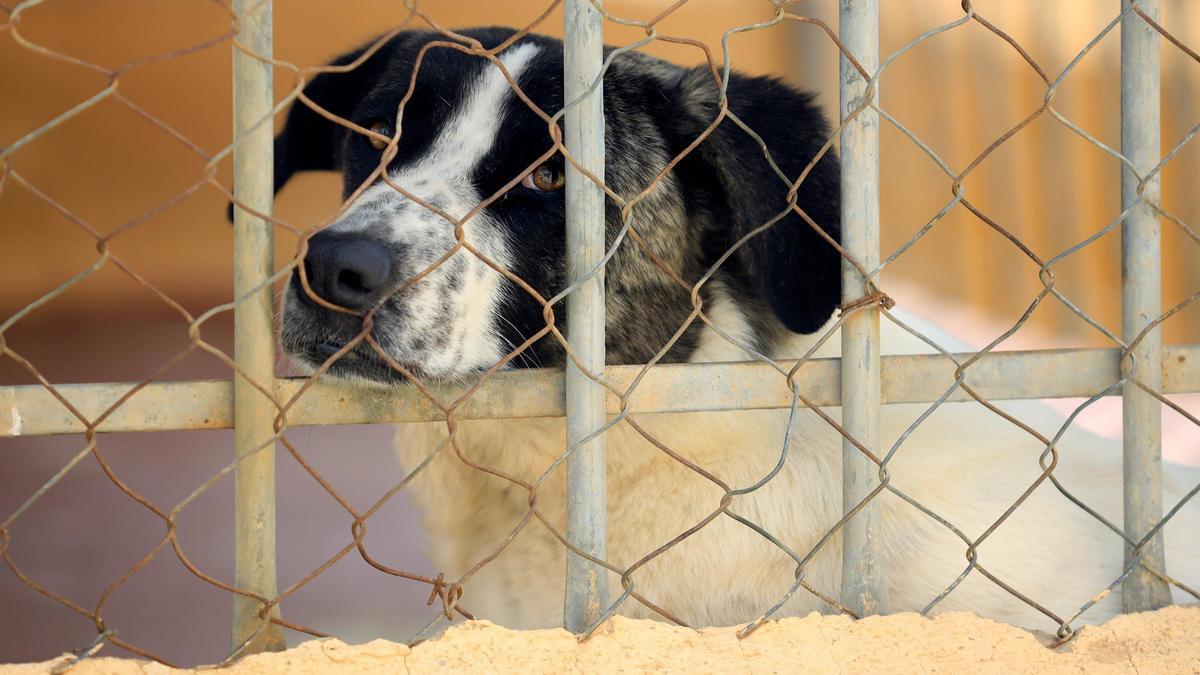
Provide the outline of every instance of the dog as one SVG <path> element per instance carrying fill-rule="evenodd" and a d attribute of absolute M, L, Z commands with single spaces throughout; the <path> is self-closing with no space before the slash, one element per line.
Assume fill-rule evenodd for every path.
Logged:
<path fill-rule="evenodd" d="M 563 107 L 562 42 L 502 28 L 462 30 L 456 37 L 411 30 L 341 56 L 304 86 L 309 101 L 359 128 L 335 123 L 303 102 L 292 105 L 275 145 L 277 191 L 298 171 L 340 171 L 349 205 L 335 222 L 310 238 L 302 269 L 294 273 L 282 297 L 280 344 L 292 359 L 308 370 L 385 388 L 415 380 L 471 382 L 531 340 L 504 368 L 563 368 L 565 350 L 547 328 L 541 302 L 565 289 L 564 158 L 554 148 L 547 121 L 513 90 L 510 78 L 539 110 L 551 115 Z M 821 152 L 832 131 L 812 98 L 777 79 L 731 73 L 726 91 L 728 108 L 768 146 L 773 167 L 756 139 L 728 118 L 689 151 L 720 114 L 721 90 L 711 67 L 684 68 L 637 52 L 615 54 L 604 76 L 606 186 L 626 201 L 645 191 L 674 157 L 684 155 L 630 211 L 639 240 L 624 239 L 606 266 L 607 364 L 739 362 L 760 353 L 778 359 L 838 357 L 839 335 L 818 345 L 841 303 L 839 239 L 839 163 L 833 152 Z M 482 618 L 515 628 L 557 627 L 563 616 L 565 546 L 540 521 L 529 520 L 530 492 L 500 474 L 532 483 L 566 451 L 562 418 L 457 421 L 454 446 L 445 423 L 403 424 L 395 437 L 405 473 L 418 470 L 407 488 L 423 511 L 431 560 L 450 580 L 466 576 L 461 603 Z M 636 414 L 607 431 L 608 561 L 623 570 L 701 521 L 718 508 L 725 490 L 657 448 L 659 442 L 732 487 L 750 486 L 771 472 L 783 448 L 789 410 Z M 1039 478 L 1045 444 L 979 403 L 946 403 L 914 430 L 889 464 L 892 484 L 975 540 Z M 692 626 L 731 625 L 755 619 L 786 595 L 797 576 L 796 560 L 755 531 L 724 514 L 641 566 L 630 577 L 638 594 L 618 608 L 625 616 L 663 618 L 651 605 Z M 1118 579 L 1124 566 L 1121 538 L 1045 481 L 977 548 L 978 562 L 992 576 L 1059 617 L 1069 617 Z M 801 406 L 790 425 L 788 460 L 761 489 L 733 498 L 729 509 L 758 524 L 798 555 L 805 555 L 841 519 L 841 436 L 826 420 Z M 887 611 L 922 611 L 968 569 L 967 544 L 952 530 L 888 491 L 880 494 Z M 1118 444 L 1071 428 L 1060 441 L 1056 477 L 1067 490 L 1112 522 L 1121 523 L 1121 452 Z M 974 568 L 933 610 L 966 610 L 1021 626 L 1059 628 L 1060 623 Z M 841 538 L 835 534 L 804 567 L 805 583 L 774 616 L 837 611 L 840 580 Z M 1200 576 L 1200 505 L 1188 504 L 1166 529 L 1168 572 L 1193 587 Z M 537 490 L 537 512 L 561 532 L 565 522 L 565 468 L 560 464 Z M 1034 401 L 997 406 L 1050 437 L 1064 420 Z M 887 405 L 881 414 L 884 451 L 929 405 Z M 885 319 L 882 336 L 885 353 L 929 353 L 927 345 Z M 1167 465 L 1164 502 L 1169 508 L 1200 480 L 1196 470 Z M 734 243 L 787 210 L 789 187 L 775 170 L 794 180 L 812 162 L 811 170 L 796 189 L 796 203 L 813 222 L 791 211 L 721 260 Z M 1103 621 L 1120 609 L 1114 592 L 1082 614 L 1082 622 Z M 894 314 L 952 350 L 961 345 L 898 309 Z M 716 266 L 698 293 L 709 322 L 689 321 L 693 306 L 689 288 Z M 613 245 L 624 223 L 619 205 L 607 200 L 607 240 Z M 463 51 L 473 46 L 499 50 L 495 62 Z M 470 250 L 456 249 L 455 225 L 474 210 L 460 228 Z M 379 349 L 362 340 L 348 347 L 365 329 Z M 388 151 L 387 181 L 377 174 Z M 566 327 L 558 304 L 554 324 Z"/>

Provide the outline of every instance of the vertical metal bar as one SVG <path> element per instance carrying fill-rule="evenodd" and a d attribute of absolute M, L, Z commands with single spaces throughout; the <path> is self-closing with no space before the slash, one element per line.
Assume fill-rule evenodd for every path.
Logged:
<path fill-rule="evenodd" d="M 246 378 L 270 390 L 274 381 L 273 290 L 270 284 L 263 285 L 273 269 L 273 233 L 271 224 L 243 210 L 234 209 L 234 297 L 240 297 L 262 285 L 259 291 L 235 304 L 235 360 L 241 372 L 234 377 L 235 452 L 239 458 L 251 454 L 237 465 L 235 476 L 235 586 L 267 598 L 276 597 L 275 447 L 260 447 L 273 436 L 274 407 Z M 273 66 L 233 47 L 234 197 L 259 212 L 271 214 L 273 201 L 273 127 L 270 121 L 273 103 Z M 235 649 L 259 632 L 246 650 L 250 652 L 285 649 L 281 627 L 271 624 L 264 629 L 259 614 L 261 603 L 239 595 L 234 599 L 233 642 Z M 234 0 L 233 6 L 241 24 L 236 40 L 251 52 L 269 58 L 272 54 L 272 4 L 270 0 Z"/>
<path fill-rule="evenodd" d="M 606 554 L 605 448 L 603 435 L 582 442 L 605 424 L 604 389 L 568 360 L 566 372 L 566 411 L 567 447 L 573 449 L 567 464 L 568 500 L 566 535 L 573 545 L 599 559 Z M 568 163 L 566 173 L 566 245 L 568 278 L 573 284 L 589 273 L 603 258 L 605 246 L 604 191 Z M 589 0 L 567 0 L 565 5 L 564 98 L 569 103 L 583 95 L 601 73 L 603 54 L 603 17 Z M 569 340 L 583 367 L 602 375 L 605 363 L 605 316 L 604 275 L 603 271 L 584 281 L 567 297 L 567 327 Z M 597 620 L 609 602 L 606 570 L 569 551 L 567 555 L 564 627 L 573 632 L 582 632 Z M 598 87 L 565 113 L 565 146 L 572 156 L 596 177 L 604 177 L 604 118 L 602 88 Z"/>
<path fill-rule="evenodd" d="M 851 256 L 868 272 L 879 265 L 879 155 L 878 114 L 868 107 L 849 123 L 841 133 L 841 204 L 842 244 Z M 843 424 L 847 432 L 866 447 L 878 450 L 880 437 L 880 363 L 878 310 L 872 306 L 849 315 L 842 328 L 842 360 Z M 879 504 L 874 499 L 844 525 L 843 533 L 841 601 L 860 615 L 881 613 L 886 602 L 883 572 L 879 567 L 881 545 Z M 840 0 L 840 40 L 869 74 L 878 66 L 878 0 Z M 846 513 L 859 504 L 878 483 L 878 468 L 847 440 L 843 440 L 843 508 Z M 863 103 L 867 83 L 844 55 L 840 60 L 840 109 L 843 120 Z M 842 261 L 843 299 L 849 303 L 869 293 L 864 278 L 851 264 Z"/>
<path fill-rule="evenodd" d="M 1144 177 L 1160 160 L 1160 46 L 1158 33 L 1132 11 L 1123 17 L 1121 28 L 1121 151 Z M 1124 531 L 1129 538 L 1139 542 L 1162 517 L 1161 403 L 1130 382 L 1123 389 L 1124 495 Z M 1161 233 L 1157 213 L 1144 202 L 1133 209 L 1122 225 L 1122 260 L 1123 338 L 1130 342 L 1161 313 Z M 1170 592 L 1167 584 L 1140 566 L 1123 582 L 1122 597 L 1124 611 L 1143 611 L 1170 604 Z M 1135 377 L 1152 389 L 1161 390 L 1162 329 L 1154 328 L 1132 352 L 1136 365 Z M 1161 531 L 1140 552 L 1141 561 L 1158 570 L 1165 570 L 1164 544 Z M 1122 209 L 1138 199 L 1139 180 L 1133 171 L 1122 166 Z M 1157 176 L 1143 187 L 1143 198 L 1158 201 L 1161 183 Z M 1160 13 L 1158 0 L 1138 0 L 1137 6 L 1157 21 Z M 1132 548 L 1125 545 L 1126 566 L 1132 562 Z M 1122 11 L 1134 0 L 1121 0 Z"/>

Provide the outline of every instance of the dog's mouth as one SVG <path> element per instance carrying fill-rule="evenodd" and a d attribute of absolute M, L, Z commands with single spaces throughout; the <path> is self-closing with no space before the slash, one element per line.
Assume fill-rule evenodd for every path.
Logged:
<path fill-rule="evenodd" d="M 291 286 L 281 306 L 280 345 L 284 353 L 306 374 L 346 380 L 359 384 L 394 385 L 408 381 L 403 371 L 394 366 L 399 365 L 416 377 L 423 375 L 389 351 L 386 359 L 369 340 L 362 338 L 363 320 L 356 316 L 327 312 L 321 309 L 300 290 Z M 379 330 L 372 330 L 375 340 L 381 349 L 388 349 L 379 341 Z M 385 315 L 379 314 L 376 321 L 385 321 Z M 293 275 L 292 286 L 297 285 Z"/>
<path fill-rule="evenodd" d="M 408 379 L 402 370 L 394 366 L 399 365 L 416 377 L 422 377 L 421 368 L 387 359 L 380 355 L 372 345 L 365 341 L 359 343 L 340 355 L 347 342 L 330 339 L 321 339 L 302 345 L 291 345 L 286 348 L 287 353 L 307 370 L 314 373 L 320 372 L 323 376 L 363 383 L 394 385 L 405 383 Z"/>
<path fill-rule="evenodd" d="M 365 335 L 363 321 L 356 316 L 319 310 L 290 294 L 281 307 L 279 342 L 282 350 L 303 374 L 342 381 L 357 385 L 391 387 L 414 380 L 427 383 L 458 382 L 480 369 L 457 368 L 441 369 L 431 367 L 437 356 L 430 344 L 432 338 L 408 335 L 397 325 L 404 313 L 393 307 L 384 307 L 377 312 L 369 336 Z"/>

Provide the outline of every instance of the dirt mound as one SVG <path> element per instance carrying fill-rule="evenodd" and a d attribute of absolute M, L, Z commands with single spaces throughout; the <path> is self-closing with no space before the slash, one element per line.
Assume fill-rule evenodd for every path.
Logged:
<path fill-rule="evenodd" d="M 311 640 L 283 653 L 249 656 L 227 669 L 240 675 L 276 673 L 383 673 L 455 670 L 465 672 L 519 671 L 524 672 L 670 671 L 685 672 L 962 672 L 968 668 L 972 673 L 1043 672 L 1200 672 L 1200 607 L 1192 606 L 1118 617 L 1104 625 L 1084 628 L 1074 641 L 1054 651 L 1029 632 L 964 613 L 950 613 L 927 619 L 911 613 L 853 621 L 846 618 L 814 615 L 771 622 L 743 641 L 735 637 L 736 628 L 707 629 L 697 632 L 660 623 L 616 618 L 583 644 L 563 630 L 513 631 L 480 620 L 450 628 L 441 638 L 411 647 L 381 640 L 351 646 L 335 639 Z M 187 672 L 132 659 L 92 658 L 77 663 L 69 672 L 76 675 L 137 673 L 158 674 Z M 0 666 L 1 675 L 47 672 L 70 659 L 66 656 L 39 664 Z"/>

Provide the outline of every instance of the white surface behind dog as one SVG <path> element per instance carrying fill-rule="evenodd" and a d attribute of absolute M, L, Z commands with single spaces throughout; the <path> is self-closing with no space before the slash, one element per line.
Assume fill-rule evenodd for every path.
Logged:
<path fill-rule="evenodd" d="M 979 537 L 1039 478 L 1042 445 L 1027 433 L 977 403 L 944 404 L 907 439 L 890 463 L 893 485 L 948 520 L 972 539 Z M 1065 618 L 1119 577 L 1122 563 L 1122 540 L 1045 482 L 979 547 L 979 563 L 993 575 Z M 729 625 L 754 619 L 779 599 L 792 582 L 795 562 L 752 530 L 723 515 L 633 573 L 636 591 L 693 625 Z M 724 491 L 656 448 L 625 422 L 608 432 L 609 560 L 620 567 L 630 566 L 718 509 Z M 413 494 L 425 513 L 434 564 L 451 579 L 459 576 L 502 544 L 528 511 L 528 492 L 506 480 L 468 467 L 447 447 L 413 480 Z M 731 510 L 758 523 L 803 557 L 841 516 L 841 436 L 814 413 L 803 409 L 796 416 L 788 460 L 780 473 L 759 491 L 733 499 Z M 462 604 L 480 616 L 513 627 L 551 627 L 561 623 L 564 547 L 535 519 L 496 557 L 466 583 Z M 735 488 L 752 484 L 772 470 L 782 447 L 787 411 L 636 415 L 633 419 L 647 433 Z M 889 585 L 889 611 L 919 611 L 967 568 L 965 542 L 893 494 L 883 493 L 884 565 Z M 562 419 L 461 422 L 457 440 L 463 456 L 523 480 L 534 481 L 564 450 Z M 1062 438 L 1057 476 L 1066 488 L 1113 523 L 1121 524 L 1121 450 L 1118 442 L 1073 429 Z M 975 570 L 936 610 L 967 610 L 1014 624 L 1052 630 L 1058 625 Z M 1191 502 L 1167 527 L 1168 571 L 1185 583 L 1198 583 L 1198 505 Z M 410 470 L 447 438 L 445 424 L 403 426 L 396 438 L 405 468 Z M 818 590 L 837 598 L 840 572 L 840 539 L 834 536 L 808 564 L 804 578 Z M 1040 402 L 1005 402 L 999 406 L 1047 436 L 1055 434 L 1064 418 Z M 538 510 L 561 530 L 565 521 L 564 471 L 561 466 L 538 491 Z M 928 406 L 894 404 L 883 409 L 883 452 Z M 741 350 L 707 328 L 694 361 L 743 361 Z M 1164 479 L 1167 509 L 1200 480 L 1200 471 L 1167 464 Z M 885 353 L 926 353 L 932 349 L 884 319 L 881 324 Z M 750 335 L 734 303 L 717 300 L 708 315 L 730 335 Z M 778 616 L 831 611 L 829 606 L 801 588 Z M 897 315 L 953 352 L 967 347 L 919 318 L 897 311 Z M 1099 622 L 1120 610 L 1118 591 L 1085 613 L 1082 622 Z M 802 356 L 814 338 L 798 335 L 781 358 Z M 652 618 L 655 614 L 632 598 L 621 607 L 622 614 Z M 836 356 L 839 339 L 834 335 L 817 356 Z"/>

